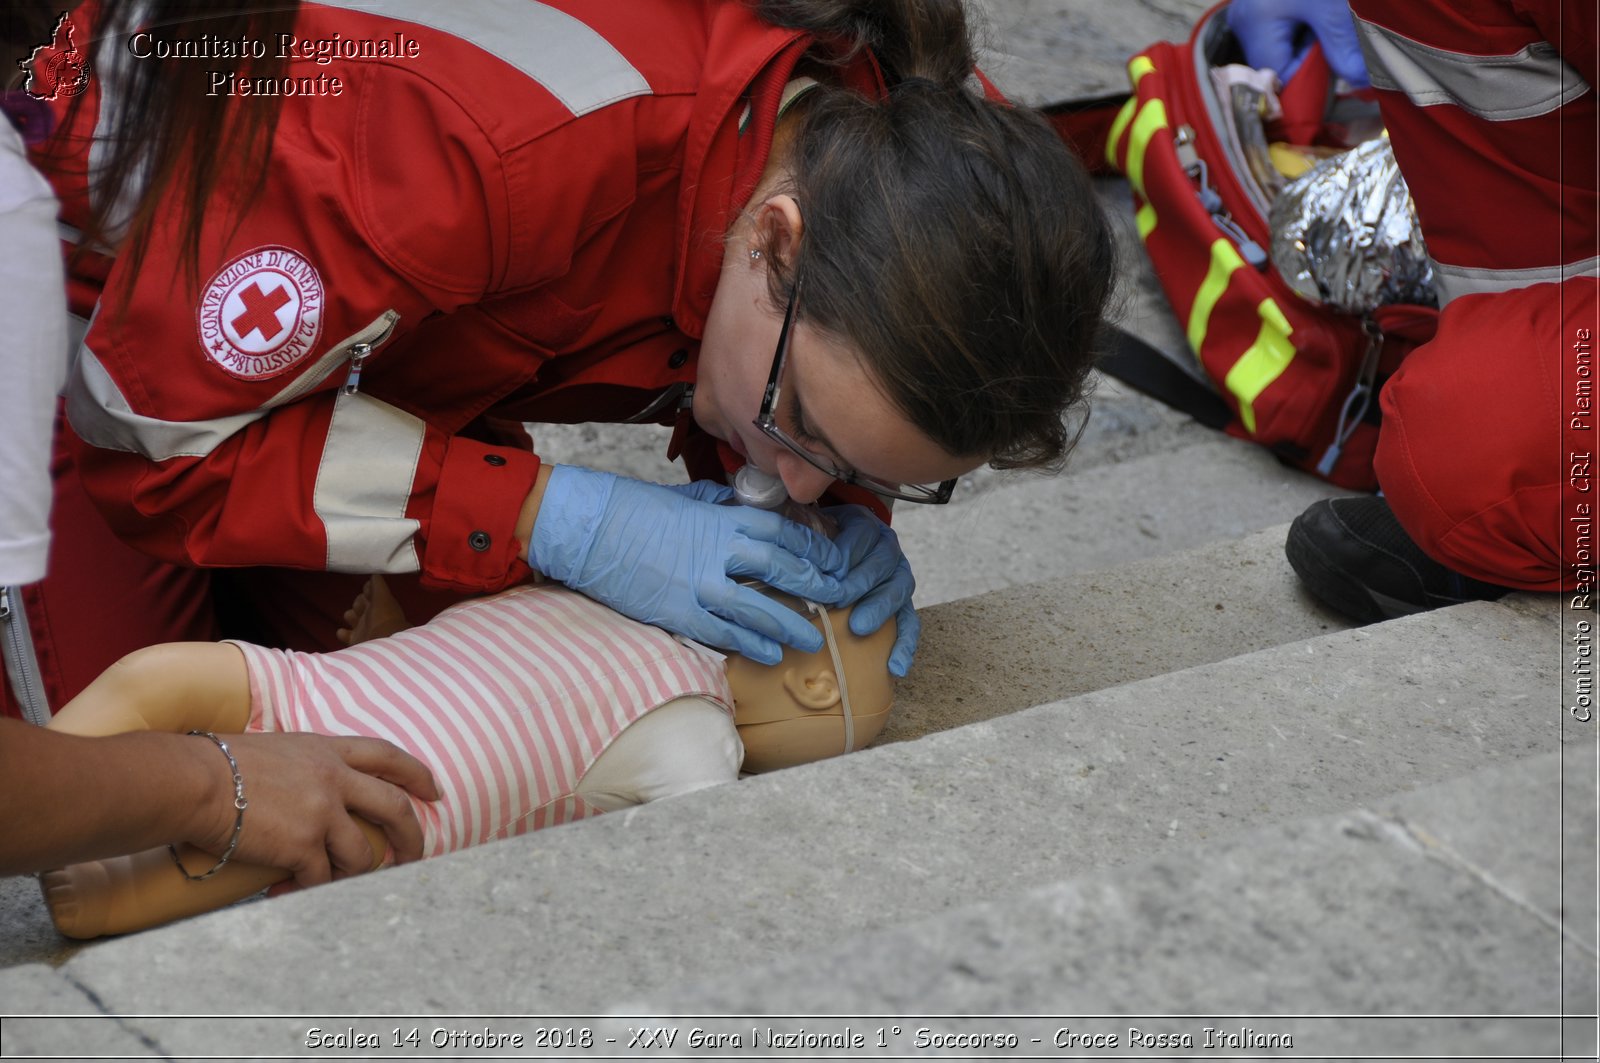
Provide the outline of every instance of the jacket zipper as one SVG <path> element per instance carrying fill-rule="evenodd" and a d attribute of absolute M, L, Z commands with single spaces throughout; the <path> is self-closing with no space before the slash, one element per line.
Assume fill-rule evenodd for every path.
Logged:
<path fill-rule="evenodd" d="M 401 317 L 395 310 L 386 310 L 382 315 L 332 348 L 290 386 L 267 402 L 265 406 L 272 409 L 300 398 L 320 385 L 340 366 L 349 363 L 350 367 L 343 388 L 345 394 L 355 394 L 359 389 L 361 368 L 377 349 L 390 339 Z"/>
<path fill-rule="evenodd" d="M 19 587 L 0 585 L 0 627 L 3 631 L 3 644 L 7 677 L 25 719 L 40 726 L 48 722 L 51 714 L 43 689 L 39 666 Z"/>
<path fill-rule="evenodd" d="M 365 363 L 372 353 L 373 345 L 366 342 L 361 342 L 356 344 L 351 348 L 348 372 L 342 390 L 344 395 L 354 395 L 359 392 L 361 375 Z"/>

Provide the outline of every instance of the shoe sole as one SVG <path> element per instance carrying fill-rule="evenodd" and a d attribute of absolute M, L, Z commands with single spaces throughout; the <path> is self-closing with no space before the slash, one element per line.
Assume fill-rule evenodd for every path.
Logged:
<path fill-rule="evenodd" d="M 1372 591 L 1318 548 L 1309 536 L 1301 531 L 1301 518 L 1297 518 L 1291 527 L 1285 542 L 1286 557 L 1308 592 L 1330 608 L 1359 623 L 1370 624 L 1427 611 L 1427 607 L 1403 601 Z"/>

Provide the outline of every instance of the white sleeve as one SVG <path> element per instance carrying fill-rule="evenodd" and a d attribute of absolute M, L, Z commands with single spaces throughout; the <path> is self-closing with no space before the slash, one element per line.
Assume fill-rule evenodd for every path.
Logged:
<path fill-rule="evenodd" d="M 600 810 L 609 811 L 736 780 L 744 752 L 731 716 L 725 709 L 702 697 L 684 696 L 660 706 L 629 725 L 596 760 L 580 781 L 575 793 Z"/>
<path fill-rule="evenodd" d="M 57 202 L 44 178 L 29 164 L 21 138 L 9 122 L 0 114 L 0 494 L 0 585 L 33 582 L 44 575 L 49 535 L 50 480 L 49 463 L 56 400 L 66 372 L 67 317 L 61 253 L 56 224 Z"/>

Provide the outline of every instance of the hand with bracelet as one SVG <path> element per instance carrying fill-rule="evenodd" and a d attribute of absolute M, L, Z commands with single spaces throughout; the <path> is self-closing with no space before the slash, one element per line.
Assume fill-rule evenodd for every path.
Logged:
<path fill-rule="evenodd" d="M 208 738 L 138 732 L 97 738 L 68 735 L 0 718 L 0 802 L 9 812 L 0 852 L 0 874 L 14 874 L 135 851 L 178 841 L 220 857 L 236 833 L 235 787 L 230 764 Z M 290 869 L 299 885 L 313 885 L 368 869 L 371 848 L 350 816 L 357 813 L 381 828 L 399 863 L 419 857 L 422 835 L 405 793 L 432 801 L 438 793 L 428 768 L 393 746 L 377 740 L 280 734 L 229 736 L 228 741 L 248 803 L 231 860 Z M 211 865 L 196 859 L 185 865 L 201 874 Z"/>

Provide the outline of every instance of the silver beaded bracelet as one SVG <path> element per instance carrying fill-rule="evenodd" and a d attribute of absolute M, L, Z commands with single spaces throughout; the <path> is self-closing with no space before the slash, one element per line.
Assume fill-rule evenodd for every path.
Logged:
<path fill-rule="evenodd" d="M 207 738 L 216 744 L 228 761 L 234 788 L 234 805 L 236 817 L 231 838 L 226 848 L 214 866 L 201 875 L 190 874 L 184 866 L 175 846 L 169 843 L 168 848 L 174 862 L 186 879 L 197 882 L 211 878 L 227 864 L 236 848 L 241 834 L 244 813 L 248 806 L 248 802 L 244 795 L 243 782 L 236 760 L 226 742 L 213 732 L 192 730 L 188 734 Z"/>

